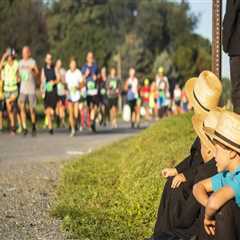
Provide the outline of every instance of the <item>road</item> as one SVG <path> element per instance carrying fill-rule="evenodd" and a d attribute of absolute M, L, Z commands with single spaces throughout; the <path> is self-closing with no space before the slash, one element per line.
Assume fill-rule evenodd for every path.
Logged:
<path fill-rule="evenodd" d="M 129 129 L 127 124 L 121 123 L 120 127 L 115 130 L 105 128 L 99 129 L 98 133 L 94 134 L 88 131 L 80 133 L 75 137 L 70 137 L 67 130 L 56 130 L 55 134 L 51 136 L 45 131 L 41 130 L 35 138 L 30 135 L 25 137 L 21 136 L 12 136 L 6 133 L 0 135 L 0 232 L 1 240 L 22 240 L 35 239 L 58 240 L 67 239 L 68 236 L 63 235 L 60 230 L 61 221 L 50 217 L 49 211 L 56 195 L 56 187 L 59 180 L 59 173 L 66 162 L 81 155 L 88 153 L 108 144 L 112 143 L 121 139 L 132 136 L 140 131 L 140 129 Z"/>

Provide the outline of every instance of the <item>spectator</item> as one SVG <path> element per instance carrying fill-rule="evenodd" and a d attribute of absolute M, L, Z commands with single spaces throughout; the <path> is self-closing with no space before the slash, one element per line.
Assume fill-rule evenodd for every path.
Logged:
<path fill-rule="evenodd" d="M 229 55 L 230 59 L 230 71 L 232 87 L 232 98 L 233 108 L 234 112 L 240 114 L 240 47 L 239 43 L 240 33 L 240 1 L 238 0 L 232 1 L 234 0 L 228 0 L 226 6 L 226 12 L 224 17 L 223 28 L 223 50 Z"/>

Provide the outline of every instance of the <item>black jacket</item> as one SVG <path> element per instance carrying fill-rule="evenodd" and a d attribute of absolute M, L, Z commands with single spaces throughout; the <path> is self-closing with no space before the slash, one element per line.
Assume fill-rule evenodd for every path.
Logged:
<path fill-rule="evenodd" d="M 240 54 L 240 4 L 240 0 L 227 0 L 226 11 L 224 18 L 223 25 L 223 50 L 231 56 L 239 56 Z"/>

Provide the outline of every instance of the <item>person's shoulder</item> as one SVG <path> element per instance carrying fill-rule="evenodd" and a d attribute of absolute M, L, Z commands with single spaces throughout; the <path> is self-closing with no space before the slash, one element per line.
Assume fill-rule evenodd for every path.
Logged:
<path fill-rule="evenodd" d="M 34 58 L 31 58 L 27 61 L 30 63 L 35 65 L 36 64 L 36 60 Z"/>

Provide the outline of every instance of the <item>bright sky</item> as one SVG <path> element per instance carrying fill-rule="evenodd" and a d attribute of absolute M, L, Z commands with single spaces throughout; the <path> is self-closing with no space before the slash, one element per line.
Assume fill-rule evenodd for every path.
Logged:
<path fill-rule="evenodd" d="M 212 38 L 212 0 L 187 0 L 190 4 L 191 10 L 194 14 L 200 15 L 200 18 L 199 23 L 197 27 L 196 32 L 207 38 L 211 40 Z M 229 59 L 227 55 L 223 54 L 222 68 L 223 76 L 225 77 L 229 77 Z M 222 0 L 223 2 L 223 15 L 224 15 L 226 3 L 227 0 Z"/>

